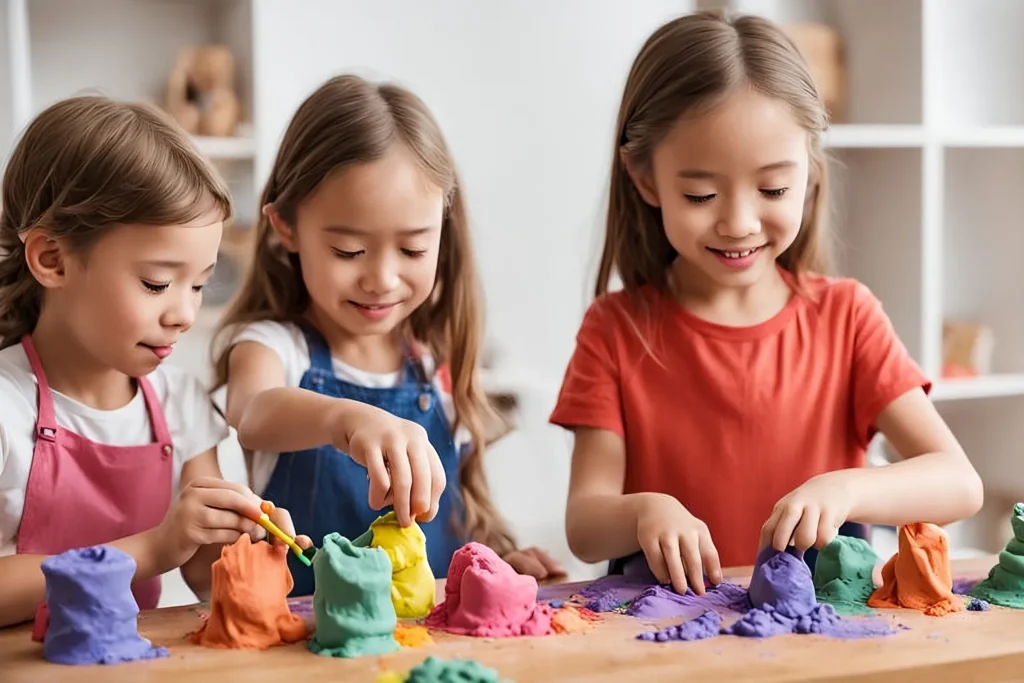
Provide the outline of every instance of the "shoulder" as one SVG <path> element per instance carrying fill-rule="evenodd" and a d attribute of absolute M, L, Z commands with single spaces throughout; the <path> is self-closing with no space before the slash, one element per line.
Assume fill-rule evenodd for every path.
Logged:
<path fill-rule="evenodd" d="M 289 350 L 300 348 L 305 352 L 306 348 L 305 339 L 299 327 L 293 323 L 268 320 L 263 320 L 240 325 L 230 331 L 227 337 L 229 346 L 245 341 L 254 341 L 262 344 L 276 351 Z"/>
<path fill-rule="evenodd" d="M 821 314 L 831 318 L 852 318 L 881 309 L 881 303 L 868 286 L 861 281 L 848 277 L 836 277 L 810 273 L 802 276 L 800 282 L 801 293 L 810 303 L 811 307 Z"/>
<path fill-rule="evenodd" d="M 645 286 L 635 291 L 621 290 L 600 295 L 591 302 L 585 311 L 580 332 L 601 333 L 614 336 L 628 330 L 635 333 L 637 329 L 663 316 L 664 297 L 653 286 Z"/>
<path fill-rule="evenodd" d="M 11 408 L 17 407 L 30 407 L 34 416 L 35 410 L 36 392 L 36 380 L 26 355 L 21 345 L 14 345 L 0 350 L 0 405 L 3 409 L 0 413 L 0 419 L 6 420 L 6 416 Z"/>

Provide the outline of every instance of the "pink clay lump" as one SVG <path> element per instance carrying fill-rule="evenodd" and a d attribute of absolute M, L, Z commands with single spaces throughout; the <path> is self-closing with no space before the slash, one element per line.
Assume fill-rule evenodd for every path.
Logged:
<path fill-rule="evenodd" d="M 455 552 L 450 565 L 445 588 L 445 600 L 434 608 L 425 620 L 426 626 L 461 635 L 496 638 L 529 635 L 547 635 L 552 633 L 553 610 L 546 605 L 537 603 L 538 584 L 535 578 L 519 574 L 490 548 L 472 541 Z"/>

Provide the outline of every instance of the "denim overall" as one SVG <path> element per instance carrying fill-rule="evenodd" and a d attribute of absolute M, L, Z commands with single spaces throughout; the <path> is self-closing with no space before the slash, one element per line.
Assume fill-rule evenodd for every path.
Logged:
<path fill-rule="evenodd" d="M 646 569 L 646 562 L 643 552 L 639 552 L 624 558 L 617 558 L 610 561 L 608 573 L 612 575 L 621 575 L 627 570 L 627 566 L 631 568 L 641 565 Z M 870 531 L 868 526 L 854 522 L 844 522 L 838 531 L 837 535 L 859 538 L 870 542 Z M 815 567 L 818 551 L 812 547 L 804 552 L 804 560 L 813 573 Z"/>
<path fill-rule="evenodd" d="M 430 442 L 440 458 L 448 484 L 439 502 L 439 510 L 434 519 L 420 525 L 425 535 L 429 565 L 435 577 L 446 577 L 452 554 L 466 542 L 453 531 L 452 519 L 461 520 L 462 507 L 457 484 L 459 454 L 438 392 L 424 371 L 422 363 L 411 351 L 405 354 L 400 385 L 387 388 L 369 388 L 340 380 L 334 374 L 330 350 L 322 335 L 308 324 L 302 324 L 310 356 L 310 367 L 301 378 L 300 387 L 327 396 L 359 401 L 385 410 L 396 416 L 415 422 L 425 428 Z M 336 531 L 351 541 L 365 533 L 373 521 L 387 510 L 375 511 L 368 503 L 367 471 L 344 453 L 327 444 L 310 450 L 280 454 L 263 497 L 289 510 L 297 533 L 308 535 L 318 548 L 326 535 Z M 311 595 L 315 589 L 313 569 L 305 566 L 290 552 L 287 560 L 295 583 L 290 596 Z"/>

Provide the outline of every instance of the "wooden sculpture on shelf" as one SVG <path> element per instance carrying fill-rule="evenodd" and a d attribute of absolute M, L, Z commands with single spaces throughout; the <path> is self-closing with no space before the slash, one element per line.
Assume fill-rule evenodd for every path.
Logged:
<path fill-rule="evenodd" d="M 241 106 L 235 87 L 235 66 L 233 54 L 226 47 L 218 45 L 205 45 L 185 48 L 181 52 L 168 80 L 165 107 L 170 114 L 185 131 L 194 135 L 223 137 L 234 135 L 241 118 Z"/>
<path fill-rule="evenodd" d="M 943 326 L 943 361 L 942 374 L 943 378 L 972 377 L 989 374 L 991 370 L 991 362 L 994 344 L 993 331 L 984 325 L 959 321 L 945 320 Z"/>
<path fill-rule="evenodd" d="M 801 53 L 806 61 L 820 96 L 833 123 L 842 122 L 845 113 L 846 95 L 846 71 L 842 40 L 838 32 L 824 23 L 789 23 L 784 29 Z"/>

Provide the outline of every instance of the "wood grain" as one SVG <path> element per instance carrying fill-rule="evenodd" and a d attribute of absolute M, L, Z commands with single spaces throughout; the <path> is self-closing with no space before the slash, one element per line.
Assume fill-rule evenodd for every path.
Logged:
<path fill-rule="evenodd" d="M 384 668 L 406 671 L 429 655 L 445 658 L 473 658 L 497 669 L 504 678 L 524 683 L 539 681 L 586 681 L 593 682 L 706 680 L 751 681 L 919 681 L 1020 680 L 1024 665 L 1024 612 L 995 608 L 987 612 L 962 612 L 938 619 L 907 610 L 879 610 L 881 614 L 911 629 L 886 638 L 846 641 L 797 634 L 760 640 L 724 636 L 694 643 L 652 643 L 635 640 L 635 635 L 652 627 L 652 623 L 617 615 L 606 615 L 606 620 L 588 633 L 542 637 L 489 640 L 434 634 L 436 645 L 423 649 L 407 649 L 389 656 L 344 660 L 312 655 L 302 643 L 261 652 L 217 651 L 192 645 L 184 637 L 201 624 L 200 609 L 196 606 L 149 611 L 140 614 L 139 629 L 144 636 L 171 649 L 170 658 L 103 667 L 64 667 L 43 661 L 40 644 L 31 641 L 28 626 L 0 630 L 0 679 L 6 683 L 73 681 L 77 683 L 220 682 L 232 680 L 281 683 L 320 680 L 371 683 Z M 957 577 L 981 577 L 994 562 L 994 557 L 953 564 Z M 727 572 L 733 579 L 744 583 L 749 567 Z"/>

